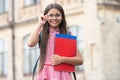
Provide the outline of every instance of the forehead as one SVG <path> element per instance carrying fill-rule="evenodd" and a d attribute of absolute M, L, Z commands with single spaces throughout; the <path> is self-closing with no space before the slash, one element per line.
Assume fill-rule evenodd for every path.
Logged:
<path fill-rule="evenodd" d="M 61 14 L 61 13 L 58 9 L 54 8 L 53 8 L 49 10 L 48 14 L 57 14 L 57 13 Z"/>

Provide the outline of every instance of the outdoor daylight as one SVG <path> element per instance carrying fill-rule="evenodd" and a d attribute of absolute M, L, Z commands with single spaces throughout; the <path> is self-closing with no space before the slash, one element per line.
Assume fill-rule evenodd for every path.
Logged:
<path fill-rule="evenodd" d="M 120 80 L 120 0 L 0 0 L 0 80 Z"/>

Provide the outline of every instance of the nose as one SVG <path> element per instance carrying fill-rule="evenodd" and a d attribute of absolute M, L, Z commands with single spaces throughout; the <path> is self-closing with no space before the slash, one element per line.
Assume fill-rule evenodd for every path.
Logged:
<path fill-rule="evenodd" d="M 56 19 L 56 16 L 53 16 L 53 19 Z"/>

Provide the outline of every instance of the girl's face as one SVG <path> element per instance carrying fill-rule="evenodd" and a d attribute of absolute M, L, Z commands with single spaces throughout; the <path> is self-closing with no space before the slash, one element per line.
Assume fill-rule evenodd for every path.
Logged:
<path fill-rule="evenodd" d="M 62 19 L 62 15 L 60 11 L 54 8 L 53 8 L 51 9 L 50 9 L 47 15 L 48 17 L 48 22 L 50 26 L 50 27 L 54 28 L 58 28 L 60 23 L 61 23 Z"/>

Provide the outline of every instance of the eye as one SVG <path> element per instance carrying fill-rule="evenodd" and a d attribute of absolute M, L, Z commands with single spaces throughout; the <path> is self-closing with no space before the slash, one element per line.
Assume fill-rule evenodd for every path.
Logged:
<path fill-rule="evenodd" d="M 53 14 L 49 14 L 49 17 L 53 17 L 54 15 Z"/>
<path fill-rule="evenodd" d="M 60 14 L 56 14 L 55 17 L 60 17 L 61 15 Z"/>
<path fill-rule="evenodd" d="M 50 14 L 47 16 L 52 17 L 56 16 L 54 17 L 60 17 L 62 15 L 60 14 Z"/>

